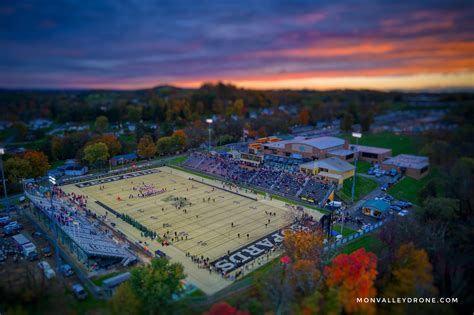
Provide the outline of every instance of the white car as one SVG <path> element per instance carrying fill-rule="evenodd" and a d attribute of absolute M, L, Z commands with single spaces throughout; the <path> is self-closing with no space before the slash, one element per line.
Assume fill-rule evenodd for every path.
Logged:
<path fill-rule="evenodd" d="M 404 216 L 408 215 L 408 210 L 403 210 L 399 212 L 398 211 L 398 215 L 403 217 Z"/>
<path fill-rule="evenodd" d="M 47 279 L 50 279 L 56 276 L 56 274 L 54 270 L 51 267 L 47 261 L 42 261 L 38 263 L 38 267 L 42 270 L 44 274 Z"/>

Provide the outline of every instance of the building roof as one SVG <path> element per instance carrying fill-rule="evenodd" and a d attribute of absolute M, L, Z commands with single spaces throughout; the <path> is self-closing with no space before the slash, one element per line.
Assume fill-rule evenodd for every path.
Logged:
<path fill-rule="evenodd" d="M 345 140 L 338 138 L 334 137 L 324 136 L 325 137 L 309 138 L 299 137 L 295 137 L 294 139 L 275 142 L 269 143 L 265 143 L 265 147 L 266 146 L 273 148 L 284 148 L 286 144 L 304 144 L 312 146 L 318 149 L 322 150 L 342 145 L 344 146 Z"/>
<path fill-rule="evenodd" d="M 353 151 L 346 149 L 336 149 L 328 152 L 329 154 L 337 156 L 346 156 L 354 153 Z"/>
<path fill-rule="evenodd" d="M 390 207 L 390 205 L 388 202 L 381 200 L 377 200 L 373 199 L 365 202 L 362 207 L 364 208 L 368 208 L 375 209 L 379 211 L 383 212 L 387 211 Z"/>
<path fill-rule="evenodd" d="M 378 154 L 382 154 L 393 151 L 392 150 L 392 149 L 383 148 L 379 147 L 368 146 L 358 145 L 351 145 L 350 147 L 355 150 L 359 152 L 364 152 Z"/>
<path fill-rule="evenodd" d="M 317 161 L 316 164 L 319 168 L 323 168 L 340 172 L 345 172 L 350 171 L 355 169 L 354 165 L 335 157 L 331 157 L 326 159 Z"/>
<path fill-rule="evenodd" d="M 400 154 L 400 155 L 390 158 L 384 161 L 383 164 L 401 167 L 416 169 L 420 169 L 424 167 L 429 165 L 429 161 L 428 157 L 423 156 L 419 156 L 404 154 Z"/>
<path fill-rule="evenodd" d="M 126 281 L 130 278 L 131 275 L 130 272 L 126 272 L 102 281 L 103 285 L 109 288 L 111 288 L 115 287 L 120 284 Z"/>
<path fill-rule="evenodd" d="M 326 159 L 308 162 L 300 165 L 300 167 L 308 169 L 311 169 L 322 168 L 339 172 L 345 172 L 350 171 L 355 169 L 355 167 L 351 164 L 338 158 L 335 157 L 331 157 Z"/>

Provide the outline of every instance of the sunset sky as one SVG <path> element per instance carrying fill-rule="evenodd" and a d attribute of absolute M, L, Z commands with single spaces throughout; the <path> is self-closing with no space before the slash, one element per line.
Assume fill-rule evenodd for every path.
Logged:
<path fill-rule="evenodd" d="M 474 1 L 264 1 L 147 1 L 143 0 L 51 1 L 34 1 L 0 0 L 0 88 L 100 88 L 123 89 L 144 88 L 167 84 L 185 87 L 198 87 L 204 82 L 223 81 L 250 88 L 285 88 L 300 89 L 365 88 L 386 90 L 397 89 L 474 89 Z"/>

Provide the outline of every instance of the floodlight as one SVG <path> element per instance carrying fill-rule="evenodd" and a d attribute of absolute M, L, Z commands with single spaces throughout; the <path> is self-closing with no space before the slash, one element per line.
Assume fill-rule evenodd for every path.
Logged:
<path fill-rule="evenodd" d="M 4 155 L 5 153 L 5 149 L 4 148 L 0 148 L 0 155 Z"/>
<path fill-rule="evenodd" d="M 353 132 L 352 135 L 353 137 L 357 138 L 361 138 L 362 137 L 362 133 L 357 132 Z"/>
<path fill-rule="evenodd" d="M 213 120 L 211 119 L 206 119 L 206 123 L 211 124 L 213 123 Z"/>

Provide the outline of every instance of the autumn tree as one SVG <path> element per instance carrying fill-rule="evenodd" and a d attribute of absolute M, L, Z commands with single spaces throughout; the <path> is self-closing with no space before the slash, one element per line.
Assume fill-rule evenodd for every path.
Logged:
<path fill-rule="evenodd" d="M 157 151 L 157 147 L 152 138 L 150 135 L 144 135 L 140 140 L 137 147 L 137 152 L 140 157 L 145 158 L 149 158 L 147 159 L 154 157 Z"/>
<path fill-rule="evenodd" d="M 97 137 L 92 140 L 89 144 L 101 142 L 107 145 L 108 151 L 110 155 L 110 156 L 114 156 L 120 153 L 122 149 L 122 145 L 117 137 L 113 134 L 105 134 Z"/>
<path fill-rule="evenodd" d="M 310 118 L 310 113 L 308 109 L 304 109 L 300 111 L 298 118 L 299 123 L 302 125 L 308 125 L 310 121 L 311 117 Z"/>
<path fill-rule="evenodd" d="M 277 265 L 272 270 L 272 272 L 261 272 L 256 275 L 255 284 L 257 290 L 262 297 L 266 305 L 272 309 L 278 315 L 283 313 L 291 304 L 294 299 L 294 290 L 292 285 L 287 280 L 287 269 L 281 265 Z"/>
<path fill-rule="evenodd" d="M 185 277 L 182 264 L 176 263 L 170 263 L 166 258 L 152 259 L 150 266 L 142 266 L 132 269 L 131 273 L 131 277 L 129 281 L 131 289 L 134 294 L 139 300 L 142 306 L 142 309 L 145 314 L 169 314 L 173 294 L 179 293 L 182 288 L 181 282 Z"/>
<path fill-rule="evenodd" d="M 375 305 L 370 303 L 357 303 L 356 297 L 369 298 L 376 297 L 376 290 L 374 286 L 374 281 L 377 274 L 376 268 L 377 258 L 373 253 L 367 252 L 362 248 L 350 254 L 340 254 L 333 260 L 332 265 L 325 267 L 326 285 L 330 288 L 335 288 L 337 292 L 338 301 L 346 313 L 350 314 L 354 313 L 375 314 Z"/>
<path fill-rule="evenodd" d="M 115 315 L 139 314 L 142 306 L 140 301 L 133 291 L 131 287 L 130 283 L 127 282 L 120 285 L 117 289 L 115 293 L 109 302 L 111 306 L 112 313 Z"/>
<path fill-rule="evenodd" d="M 48 158 L 43 152 L 37 151 L 27 151 L 23 156 L 23 158 L 27 160 L 31 166 L 31 177 L 38 177 L 46 175 L 50 167 L 48 160 Z"/>
<path fill-rule="evenodd" d="M 141 121 L 143 108 L 140 106 L 128 106 L 127 109 L 127 116 L 130 122 L 136 122 Z"/>
<path fill-rule="evenodd" d="M 108 128 L 109 124 L 109 121 L 107 117 L 102 115 L 103 116 L 98 116 L 95 121 L 95 123 L 94 125 L 96 130 L 101 133 L 105 132 Z"/>
<path fill-rule="evenodd" d="M 383 291 L 383 296 L 388 297 L 412 297 L 432 295 L 436 293 L 436 290 L 433 284 L 432 267 L 429 261 L 428 255 L 424 249 L 416 249 L 413 243 L 411 243 L 401 245 L 396 255 L 395 261 L 392 267 L 391 277 Z"/>
<path fill-rule="evenodd" d="M 287 254 L 291 257 L 292 261 L 288 266 L 288 277 L 296 292 L 304 296 L 311 294 L 319 285 L 321 280 L 321 257 L 323 250 L 323 235 L 321 230 L 319 229 L 313 231 L 306 231 L 302 230 L 298 231 L 286 231 L 283 243 Z"/>
<path fill-rule="evenodd" d="M 4 164 L 6 176 L 10 182 L 14 183 L 18 183 L 22 179 L 30 177 L 32 170 L 32 166 L 28 160 L 17 157 L 12 157 L 5 161 L 5 164 Z"/>
<path fill-rule="evenodd" d="M 101 142 L 100 142 L 88 145 L 84 148 L 84 159 L 90 163 L 91 165 L 101 161 L 103 162 L 108 160 L 107 159 L 109 158 L 109 154 L 107 145 Z"/>
<path fill-rule="evenodd" d="M 182 150 L 186 145 L 187 139 L 186 132 L 185 134 L 184 130 L 180 129 L 173 132 L 172 137 L 174 137 L 174 141 L 178 144 L 180 149 Z"/>

